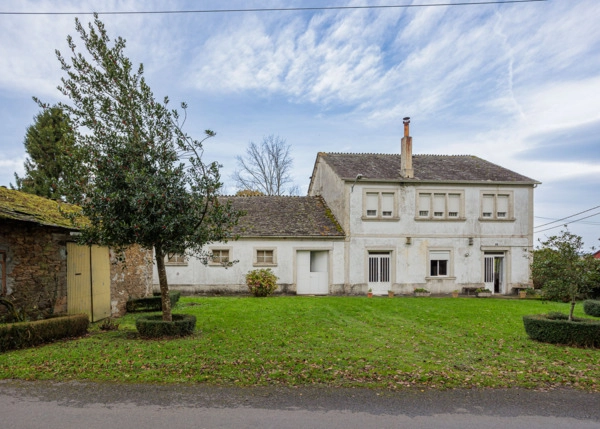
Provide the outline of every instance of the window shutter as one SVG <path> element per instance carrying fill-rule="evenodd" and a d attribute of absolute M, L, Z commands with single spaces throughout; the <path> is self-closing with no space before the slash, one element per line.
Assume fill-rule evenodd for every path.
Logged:
<path fill-rule="evenodd" d="M 460 211 L 460 194 L 449 194 L 448 197 L 448 217 L 459 217 Z"/>
<path fill-rule="evenodd" d="M 378 194 L 376 193 L 367 193 L 366 196 L 366 200 L 367 198 L 366 204 L 367 216 L 377 216 L 378 204 Z"/>
<path fill-rule="evenodd" d="M 492 217 L 492 216 L 494 209 L 494 195 L 485 194 L 483 195 L 482 204 L 482 217 Z"/>
<path fill-rule="evenodd" d="M 438 250 L 434 251 L 430 251 L 430 260 L 449 260 L 450 256 L 450 251 Z"/>
<path fill-rule="evenodd" d="M 433 209 L 434 218 L 435 217 L 443 217 L 445 213 L 445 194 L 434 194 Z"/>
<path fill-rule="evenodd" d="M 392 193 L 382 193 L 382 216 L 386 217 L 390 217 L 393 216 L 394 210 L 393 211 L 394 205 L 394 194 Z"/>
<path fill-rule="evenodd" d="M 508 206 L 509 196 L 507 195 L 497 195 L 497 217 L 500 218 L 504 218 L 508 217 Z"/>
<path fill-rule="evenodd" d="M 418 209 L 420 218 L 421 217 L 429 217 L 430 207 L 431 194 L 427 193 L 422 193 L 420 194 L 419 195 L 419 204 Z"/>

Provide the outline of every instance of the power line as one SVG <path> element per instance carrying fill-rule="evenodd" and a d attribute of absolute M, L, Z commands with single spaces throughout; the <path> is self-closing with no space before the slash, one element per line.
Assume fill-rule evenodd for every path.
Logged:
<path fill-rule="evenodd" d="M 577 222 L 583 225 L 587 225 L 600 226 L 600 222 L 579 222 L 578 220 L 574 221 Z M 535 219 L 549 220 L 556 221 L 555 219 L 551 218 L 538 216 L 534 216 Z"/>
<path fill-rule="evenodd" d="M 539 225 L 533 228 L 539 228 L 568 219 L 593 210 L 600 208 L 600 205 L 574 214 L 545 224 Z M 572 221 L 575 222 L 578 220 L 574 220 L 576 221 Z M 568 222 L 571 223 L 573 223 L 572 222 Z M 587 216 L 590 217 L 592 216 Z M 584 219 L 586 218 L 581 218 Z"/>
<path fill-rule="evenodd" d="M 585 219 L 595 216 L 596 216 L 600 215 L 600 212 L 587 216 L 579 219 L 578 219 L 565 223 L 562 225 L 556 225 L 542 230 L 536 231 L 534 232 L 537 233 L 538 233 L 553 229 L 560 227 L 564 225 L 565 226 L 572 223 Z"/>
<path fill-rule="evenodd" d="M 316 7 L 265 8 L 233 9 L 212 9 L 190 10 L 158 11 L 125 11 L 103 12 L 0 12 L 0 15 L 91 15 L 95 13 L 99 15 L 123 15 L 146 14 L 180 14 L 203 13 L 225 13 L 258 12 L 298 11 L 337 10 L 360 9 L 382 9 L 434 7 L 451 6 L 486 5 L 541 2 L 545 2 L 549 0 L 512 0 L 498 1 L 482 1 L 470 2 L 448 3 L 435 3 L 415 5 L 382 5 L 360 6 L 338 6 Z"/>

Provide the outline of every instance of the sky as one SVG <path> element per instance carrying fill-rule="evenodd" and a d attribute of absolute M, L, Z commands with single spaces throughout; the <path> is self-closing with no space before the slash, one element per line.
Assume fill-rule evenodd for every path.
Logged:
<path fill-rule="evenodd" d="M 569 231 L 583 237 L 586 250 L 600 247 L 600 24 L 600 0 L 553 0 L 518 3 L 436 6 L 432 4 L 474 3 L 478 0 L 339 0 L 49 1 L 7 0 L 0 5 L 0 185 L 15 184 L 14 173 L 23 175 L 26 155 L 23 143 L 25 133 L 40 109 L 32 100 L 33 95 L 48 103 L 67 102 L 56 88 L 63 76 L 54 50 L 68 54 L 66 39 L 70 34 L 78 41 L 74 25 L 75 16 L 85 24 L 93 19 L 87 12 L 214 11 L 200 13 L 106 14 L 100 16 L 113 40 L 119 35 L 128 41 L 125 53 L 135 64 L 144 63 L 145 77 L 158 100 L 168 95 L 174 108 L 184 101 L 189 105 L 184 131 L 199 139 L 207 128 L 218 134 L 205 143 L 205 161 L 219 161 L 226 194 L 237 191 L 231 175 L 236 168 L 236 156 L 243 155 L 250 142 L 260 143 L 264 136 L 275 134 L 291 145 L 293 161 L 292 176 L 302 195 L 307 190 L 317 152 L 398 153 L 403 132 L 402 118 L 409 115 L 414 154 L 475 155 L 541 182 L 535 190 L 535 237 L 543 239 L 559 232 L 567 222 Z M 327 7 L 361 6 L 351 9 L 214 12 L 220 10 Z M 55 14 L 5 14 L 9 12 L 50 12 Z M 362 8 L 375 5 L 412 7 Z M 75 12 L 79 15 L 57 15 L 56 12 Z"/>

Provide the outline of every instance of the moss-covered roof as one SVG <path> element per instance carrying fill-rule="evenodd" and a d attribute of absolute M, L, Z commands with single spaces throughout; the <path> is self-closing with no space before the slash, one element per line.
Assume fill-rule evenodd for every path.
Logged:
<path fill-rule="evenodd" d="M 75 212 L 80 209 L 76 206 L 59 202 L 34 195 L 9 189 L 0 185 L 0 219 L 4 219 L 31 222 L 42 225 L 61 227 L 71 229 L 78 229 L 70 220 L 61 214 L 61 210 L 64 212 Z"/>

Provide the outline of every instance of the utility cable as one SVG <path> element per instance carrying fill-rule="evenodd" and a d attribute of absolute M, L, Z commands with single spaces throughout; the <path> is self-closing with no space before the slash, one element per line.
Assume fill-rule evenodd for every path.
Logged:
<path fill-rule="evenodd" d="M 539 228 L 568 219 L 593 210 L 600 208 L 600 205 L 599 205 L 572 215 L 544 224 L 540 225 L 534 227 L 534 229 Z M 589 216 L 587 217 L 592 217 L 590 216 Z M 586 219 L 584 218 L 583 218 L 581 219 Z M 573 221 L 574 222 L 578 220 Z M 573 223 L 571 222 L 570 222 L 568 223 Z"/>
<path fill-rule="evenodd" d="M 123 15 L 146 14 L 180 14 L 203 13 L 231 13 L 256 12 L 305 11 L 364 9 L 383 9 L 406 8 L 438 7 L 457 6 L 507 4 L 522 3 L 545 2 L 549 0 L 513 0 L 497 1 L 486 1 L 447 3 L 414 4 L 406 5 L 382 5 L 360 6 L 335 6 L 313 7 L 266 8 L 230 9 L 211 9 L 189 10 L 157 11 L 125 11 L 103 12 L 0 12 L 0 15 L 91 15 L 95 13 L 99 15 Z"/>

